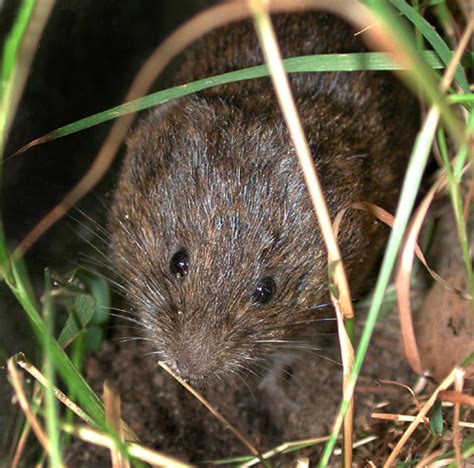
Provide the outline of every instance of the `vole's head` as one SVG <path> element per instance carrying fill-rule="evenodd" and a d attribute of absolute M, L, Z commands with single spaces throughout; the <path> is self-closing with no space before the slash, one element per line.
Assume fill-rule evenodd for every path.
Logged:
<path fill-rule="evenodd" d="M 153 113 L 139 125 L 130 140 L 127 157 L 116 192 L 109 223 L 112 238 L 111 249 L 116 267 L 129 292 L 128 299 L 142 326 L 142 331 L 159 358 L 185 378 L 194 382 L 227 373 L 238 373 L 258 363 L 281 342 L 289 340 L 300 324 L 318 319 L 318 306 L 324 298 L 326 270 L 324 248 L 316 248 L 320 238 L 303 181 L 283 124 L 268 120 L 272 112 L 261 112 L 249 117 L 235 105 L 230 109 L 217 99 L 212 104 L 194 97 L 180 101 L 172 107 Z"/>

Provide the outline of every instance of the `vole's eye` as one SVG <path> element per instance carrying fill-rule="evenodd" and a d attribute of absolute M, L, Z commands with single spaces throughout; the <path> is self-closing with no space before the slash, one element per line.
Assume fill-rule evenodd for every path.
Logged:
<path fill-rule="evenodd" d="M 274 280 L 271 276 L 267 276 L 260 279 L 252 295 L 252 302 L 255 304 L 265 304 L 269 302 L 275 294 L 276 290 L 276 284 Z"/>
<path fill-rule="evenodd" d="M 175 253 L 172 257 L 170 263 L 170 270 L 177 278 L 181 278 L 185 276 L 188 272 L 190 260 L 188 251 L 185 249 L 181 249 Z"/>

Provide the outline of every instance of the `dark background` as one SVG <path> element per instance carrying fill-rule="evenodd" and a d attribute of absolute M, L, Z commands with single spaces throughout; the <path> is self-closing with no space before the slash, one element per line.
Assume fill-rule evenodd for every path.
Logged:
<path fill-rule="evenodd" d="M 135 74 L 148 56 L 173 29 L 201 8 L 207 2 L 188 0 L 57 0 L 39 44 L 26 86 L 5 150 L 5 158 L 30 141 L 68 123 L 120 104 Z M 10 247 L 14 248 L 28 232 L 78 181 L 92 162 L 111 124 L 106 123 L 87 130 L 34 148 L 20 156 L 5 162 L 1 197 L 4 226 Z M 23 350 L 33 361 L 35 340 L 24 312 L 4 284 L 0 283 L 0 409 L 0 451 L 9 446 L 6 438 L 11 431 L 12 413 L 16 408 L 10 404 L 11 390 L 6 380 L 3 365 L 8 357 Z M 38 297 L 41 293 L 44 267 L 49 267 L 64 273 L 73 268 L 87 247 L 78 234 L 80 227 L 72 218 L 78 218 L 78 212 L 73 210 L 71 215 L 60 222 L 35 244 L 25 257 Z M 80 208 L 104 225 L 108 197 L 120 159 L 120 154 L 115 167 L 98 187 L 80 203 Z M 0 45 L 1 49 L 20 5 L 20 0 L 0 0 Z M 154 89 L 165 86 L 159 82 Z"/>

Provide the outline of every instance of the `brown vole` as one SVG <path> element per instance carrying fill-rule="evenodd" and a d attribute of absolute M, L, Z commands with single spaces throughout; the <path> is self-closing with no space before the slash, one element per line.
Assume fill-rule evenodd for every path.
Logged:
<path fill-rule="evenodd" d="M 240 373 L 298 339 L 298 334 L 319 319 L 319 306 L 327 301 L 327 264 L 325 250 L 304 182 L 269 79 L 260 79 L 218 87 L 158 108 L 141 121 L 129 140 L 128 151 L 110 213 L 111 252 L 142 333 L 157 356 L 193 383 L 227 373 Z M 332 216 L 355 200 L 372 202 L 393 211 L 404 168 L 417 127 L 415 101 L 389 73 L 356 72 L 292 75 L 291 84 Z M 262 56 L 251 22 L 245 21 L 208 34 L 189 50 L 175 82 L 180 83 L 262 63 Z M 363 51 L 364 47 L 348 25 L 325 13 L 278 15 L 273 18 L 284 56 Z M 367 215 L 352 212 L 343 222 L 339 238 L 353 293 L 360 288 L 384 244 L 385 231 Z"/>

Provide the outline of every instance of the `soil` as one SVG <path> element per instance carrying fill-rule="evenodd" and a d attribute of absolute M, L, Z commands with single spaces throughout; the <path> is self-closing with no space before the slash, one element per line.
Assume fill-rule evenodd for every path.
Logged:
<path fill-rule="evenodd" d="M 114 339 L 106 342 L 98 356 L 90 357 L 87 363 L 87 377 L 97 392 L 101 393 L 102 385 L 106 379 L 120 393 L 122 401 L 122 416 L 144 444 L 199 466 L 206 465 L 206 461 L 248 453 L 242 443 L 183 388 L 144 354 L 144 350 L 120 339 L 128 334 L 124 328 L 117 328 Z M 242 381 L 222 383 L 204 392 L 208 400 L 240 430 L 248 436 L 260 450 L 264 451 L 289 440 L 329 435 L 337 411 L 341 395 L 342 372 L 339 365 L 323 357 L 338 355 L 337 340 L 335 335 L 331 344 L 327 343 L 320 356 L 307 356 L 302 362 L 291 364 L 284 379 L 269 374 L 259 386 L 252 382 L 246 385 Z M 407 391 L 390 385 L 379 384 L 380 380 L 393 380 L 413 387 L 416 378 L 403 360 L 399 347 L 398 323 L 395 316 L 391 316 L 378 325 L 356 390 L 357 402 L 356 424 L 359 429 L 382 436 L 385 428 L 369 417 L 376 404 L 383 402 L 404 406 L 411 400 Z M 68 453 L 68 466 L 103 466 L 110 462 L 110 452 L 75 441 Z M 361 461 L 369 454 L 375 454 L 383 441 L 383 437 L 360 450 Z M 320 444 L 297 453 L 317 460 L 324 445 Z M 273 466 L 285 466 L 296 457 L 292 454 L 274 459 Z"/>

